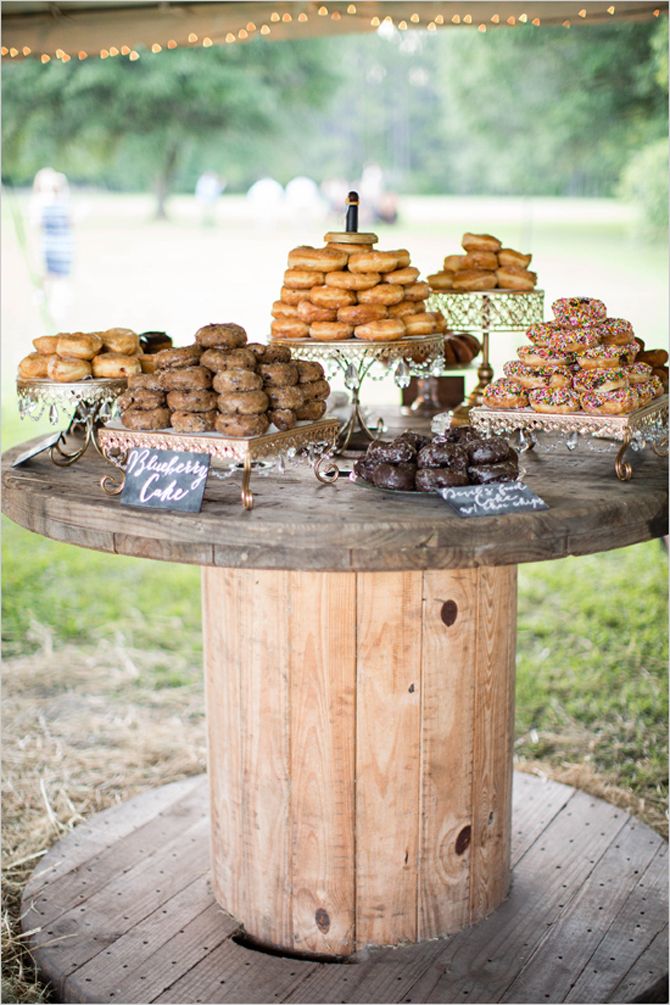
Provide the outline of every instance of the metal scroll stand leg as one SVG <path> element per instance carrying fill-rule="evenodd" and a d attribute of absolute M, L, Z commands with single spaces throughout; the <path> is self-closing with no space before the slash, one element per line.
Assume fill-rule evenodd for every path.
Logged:
<path fill-rule="evenodd" d="M 96 412 L 82 412 L 80 405 L 75 412 L 66 431 L 50 450 L 50 459 L 55 465 L 63 467 L 69 466 L 76 462 L 87 450 L 91 443 L 100 456 L 104 456 L 98 442 L 97 433 L 99 418 Z M 83 429 L 83 441 L 80 447 L 73 451 L 68 451 L 64 449 L 65 438 L 76 429 Z"/>
<path fill-rule="evenodd" d="M 614 465 L 617 478 L 622 481 L 628 481 L 632 478 L 633 472 L 632 466 L 624 458 L 626 452 L 632 441 L 632 435 L 630 429 L 626 429 L 624 433 L 624 437 L 622 441 L 621 446 L 616 455 Z"/>
<path fill-rule="evenodd" d="M 359 432 L 368 441 L 372 441 L 379 437 L 384 431 L 383 419 L 379 418 L 372 432 L 369 428 L 361 408 L 360 399 L 360 390 L 364 379 L 373 364 L 374 360 L 362 360 L 358 365 L 338 358 L 338 364 L 344 372 L 345 385 L 351 393 L 352 398 L 350 416 L 341 429 L 336 442 L 336 453 L 343 453 L 348 447 L 354 435 Z"/>
<path fill-rule="evenodd" d="M 482 345 L 482 359 L 477 371 L 478 383 L 468 397 L 467 401 L 457 407 L 452 414 L 452 425 L 468 425 L 470 409 L 481 405 L 483 401 L 483 392 L 493 379 L 493 370 L 489 361 L 489 342 L 491 326 L 491 305 L 488 297 L 483 297 L 480 332 Z"/>
<path fill-rule="evenodd" d="M 251 481 L 251 457 L 247 453 L 244 458 L 241 495 L 242 506 L 245 510 L 249 511 L 253 508 L 254 498 L 250 485 Z"/>

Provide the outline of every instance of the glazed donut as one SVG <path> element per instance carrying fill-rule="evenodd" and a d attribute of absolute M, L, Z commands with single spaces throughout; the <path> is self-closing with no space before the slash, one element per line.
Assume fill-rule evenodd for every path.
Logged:
<path fill-rule="evenodd" d="M 415 477 L 415 487 L 418 492 L 429 492 L 436 491 L 442 488 L 455 487 L 469 484 L 467 472 L 451 468 L 426 468 L 417 470 Z"/>
<path fill-rule="evenodd" d="M 278 387 L 268 388 L 266 393 L 269 400 L 270 410 L 282 410 L 286 409 L 295 410 L 300 408 L 304 403 L 304 397 L 302 388 L 298 386 L 286 386 Z"/>
<path fill-rule="evenodd" d="M 419 270 L 413 267 L 406 267 L 401 269 L 397 269 L 390 272 L 385 273 L 382 278 L 383 282 L 399 285 L 415 285 L 419 276 Z"/>
<path fill-rule="evenodd" d="M 168 408 L 159 407 L 151 410 L 142 410 L 131 408 L 126 410 L 121 413 L 121 419 L 122 423 L 126 428 L 138 430 L 156 430 L 169 428 L 171 417 Z"/>
<path fill-rule="evenodd" d="M 364 303 L 347 306 L 339 309 L 337 313 L 337 320 L 345 324 L 358 325 L 382 319 L 388 316 L 388 312 L 386 306 L 382 304 L 367 304 Z"/>
<path fill-rule="evenodd" d="M 195 366 L 161 371 L 158 376 L 161 388 L 166 391 L 177 390 L 185 390 L 208 389 L 212 387 L 212 375 L 210 370 L 203 366 Z"/>
<path fill-rule="evenodd" d="M 405 291 L 413 289 L 411 286 L 405 287 L 398 285 L 383 283 L 369 289 L 365 290 L 361 290 L 358 294 L 359 303 L 372 303 L 381 304 L 388 306 L 401 302 L 404 298 L 408 300 L 419 299 L 407 296 Z"/>
<path fill-rule="evenodd" d="M 48 368 L 51 360 L 59 360 L 60 358 L 55 354 L 48 356 L 37 352 L 29 354 L 20 361 L 18 365 L 18 377 L 24 379 L 43 379 L 49 377 Z M 72 378 L 75 380 L 81 379 L 86 376 L 90 376 L 90 366 L 88 366 L 88 371 L 81 376 Z M 51 379 L 61 379 L 56 376 Z M 79 361 L 68 361 L 74 363 Z M 61 378 L 65 380 L 69 378 Z"/>
<path fill-rule="evenodd" d="M 532 258 L 531 254 L 524 254 L 510 248 L 500 248 L 497 254 L 498 262 L 500 267 L 505 268 L 526 269 L 530 263 Z"/>
<path fill-rule="evenodd" d="M 268 416 L 270 420 L 278 430 L 285 430 L 293 428 L 297 422 L 295 412 L 289 409 L 278 409 L 269 411 Z"/>
<path fill-rule="evenodd" d="M 259 366 L 259 373 L 262 377 L 266 387 L 279 387 L 292 386 L 297 384 L 299 379 L 299 372 L 297 364 L 291 362 L 287 363 L 271 363 L 267 364 L 263 363 Z"/>
<path fill-rule="evenodd" d="M 344 269 L 347 263 L 348 255 L 332 247 L 316 248 L 308 246 L 301 246 L 288 253 L 288 265 L 291 270 L 301 270 L 325 273 Z"/>
<path fill-rule="evenodd" d="M 273 363 L 287 363 L 292 361 L 291 351 L 288 347 L 277 345 L 268 345 L 263 347 L 264 351 L 261 357 L 261 362 L 268 364 Z"/>
<path fill-rule="evenodd" d="M 283 319 L 274 320 L 271 324 L 271 334 L 275 337 L 294 339 L 302 339 L 307 337 L 309 333 L 309 326 L 302 321 L 295 319 L 281 318 Z"/>
<path fill-rule="evenodd" d="M 326 285 L 340 289 L 362 291 L 375 287 L 381 280 L 381 274 L 373 272 L 361 272 L 355 273 L 344 271 L 328 273 L 325 278 Z"/>
<path fill-rule="evenodd" d="M 480 250 L 474 250 L 467 253 L 462 259 L 459 266 L 459 270 L 472 270 L 494 272 L 499 268 L 498 258 L 495 252 Z"/>
<path fill-rule="evenodd" d="M 195 344 L 186 347 L 178 348 L 174 348 L 163 350 L 155 355 L 156 363 L 158 369 L 189 367 L 198 365 L 202 352 L 201 346 Z"/>
<path fill-rule="evenodd" d="M 321 271 L 311 270 L 289 269 L 284 273 L 284 285 L 290 289 L 307 290 L 317 285 L 321 285 L 324 281 L 324 273 Z"/>
<path fill-rule="evenodd" d="M 462 246 L 467 252 L 476 251 L 482 251 L 497 252 L 501 247 L 501 243 L 498 239 L 491 235 L 485 234 L 475 234 L 467 232 L 463 236 L 461 242 Z"/>
<path fill-rule="evenodd" d="M 324 379 L 301 383 L 300 388 L 303 394 L 304 403 L 313 400 L 326 400 L 330 393 L 330 384 Z"/>
<path fill-rule="evenodd" d="M 266 433 L 270 425 L 270 420 L 266 413 L 255 415 L 217 415 L 215 421 L 215 427 L 218 432 L 228 437 L 247 437 L 258 436 Z"/>
<path fill-rule="evenodd" d="M 627 345 L 596 345 L 588 349 L 577 357 L 577 362 L 583 369 L 619 369 L 623 365 L 634 362 L 635 352 L 631 347 L 633 343 Z"/>
<path fill-rule="evenodd" d="M 139 389 L 159 392 L 163 390 L 161 379 L 161 374 L 143 373 L 128 375 L 127 385 L 129 390 L 139 390 Z"/>
<path fill-rule="evenodd" d="M 403 318 L 407 336 L 429 335 L 435 333 L 435 320 L 432 314 L 425 312 Z"/>
<path fill-rule="evenodd" d="M 649 364 L 642 362 L 637 362 L 627 366 L 622 372 L 631 384 L 647 383 L 652 377 L 652 368 Z"/>
<path fill-rule="evenodd" d="M 154 409 L 160 407 L 165 407 L 165 394 L 161 391 L 154 391 L 139 388 L 132 390 L 128 390 L 117 399 L 119 407 L 122 411 L 131 408 L 135 408 L 143 410 Z"/>
<path fill-rule="evenodd" d="M 335 242 L 328 242 L 326 245 L 327 248 L 340 252 L 346 255 L 347 261 L 351 254 L 355 253 L 360 250 L 360 246 Z"/>
<path fill-rule="evenodd" d="M 667 363 L 668 357 L 668 353 L 662 349 L 656 349 L 652 350 L 644 350 L 637 353 L 637 361 L 648 363 L 653 368 L 658 368 L 662 367 Z"/>
<path fill-rule="evenodd" d="M 578 329 L 574 328 L 563 328 L 550 336 L 546 344 L 549 349 L 563 353 L 576 353 L 581 354 L 588 350 L 598 346 L 598 334 L 589 328 Z"/>
<path fill-rule="evenodd" d="M 548 346 L 551 339 L 565 330 L 555 321 L 534 323 L 526 331 L 526 336 L 535 346 Z"/>
<path fill-rule="evenodd" d="M 167 404 L 171 411 L 196 412 L 204 412 L 214 410 L 217 406 L 217 395 L 214 391 L 202 389 L 196 389 L 194 390 L 176 390 L 170 391 L 167 395 Z"/>
<path fill-rule="evenodd" d="M 431 313 L 434 319 L 435 327 L 435 332 L 441 334 L 446 333 L 447 329 L 446 319 L 440 310 L 427 313 Z M 474 356 L 481 350 L 480 346 Z"/>
<path fill-rule="evenodd" d="M 207 350 L 202 354 L 201 361 L 202 365 L 213 371 L 237 369 L 255 370 L 258 362 L 254 352 L 246 348 L 230 350 L 212 349 Z"/>
<path fill-rule="evenodd" d="M 410 491 L 415 491 L 415 478 L 417 471 L 415 464 L 405 462 L 398 464 L 383 463 L 375 465 L 371 472 L 371 479 L 374 485 L 391 490 Z"/>
<path fill-rule="evenodd" d="M 151 374 L 157 372 L 158 368 L 156 362 L 156 354 L 140 354 L 137 358 L 139 359 L 141 367 L 143 373 Z"/>
<path fill-rule="evenodd" d="M 528 405 L 528 397 L 522 386 L 516 380 L 500 378 L 495 380 L 484 389 L 483 396 L 483 403 L 490 408 L 501 409 L 520 409 Z"/>
<path fill-rule="evenodd" d="M 297 307 L 297 318 L 309 325 L 314 322 L 332 322 L 337 320 L 337 310 L 333 308 L 328 308 L 320 307 L 308 300 L 303 300 Z"/>
<path fill-rule="evenodd" d="M 420 302 L 407 300 L 402 300 L 401 302 L 387 306 L 387 312 L 390 317 L 401 318 L 414 315 L 420 311 Z"/>
<path fill-rule="evenodd" d="M 305 296 L 305 292 L 301 289 L 292 289 L 284 285 L 281 289 L 280 294 L 280 299 L 285 303 L 296 306 Z"/>
<path fill-rule="evenodd" d="M 398 269 L 398 259 L 394 254 L 382 251 L 371 250 L 358 252 L 349 256 L 348 266 L 349 270 L 354 273 L 387 273 Z"/>
<path fill-rule="evenodd" d="M 624 319 L 612 318 L 608 318 L 597 324 L 597 331 L 600 337 L 602 344 L 609 345 L 624 345 L 630 343 L 634 338 L 634 331 L 630 322 Z"/>
<path fill-rule="evenodd" d="M 462 268 L 462 263 L 466 256 L 462 254 L 453 254 L 445 257 L 443 261 L 443 270 L 447 272 L 455 272 Z"/>
<path fill-rule="evenodd" d="M 388 318 L 374 321 L 355 327 L 354 332 L 356 338 L 367 341 L 383 342 L 392 341 L 402 338 L 406 332 L 404 321 L 399 318 Z"/>
<path fill-rule="evenodd" d="M 600 300 L 584 297 L 560 298 L 552 303 L 552 310 L 557 320 L 562 324 L 568 326 L 578 326 L 593 324 L 605 320 L 607 313 L 605 304 Z"/>
<path fill-rule="evenodd" d="M 527 390 L 540 387 L 570 387 L 572 382 L 572 374 L 567 368 L 546 366 L 540 367 L 530 367 L 520 362 L 510 361 L 504 364 L 503 369 L 505 376 L 516 381 Z"/>
<path fill-rule="evenodd" d="M 317 362 L 308 361 L 297 359 L 295 362 L 298 369 L 300 384 L 308 383 L 324 379 L 324 370 L 322 365 Z"/>
<path fill-rule="evenodd" d="M 575 357 L 574 353 L 563 353 L 546 347 L 531 345 L 529 346 L 522 346 L 517 349 L 517 355 L 520 361 L 529 366 L 568 366 L 575 362 Z"/>
<path fill-rule="evenodd" d="M 438 291 L 445 291 L 453 289 L 453 285 L 454 273 L 446 270 L 433 274 L 427 276 L 427 281 L 431 289 Z"/>
<path fill-rule="evenodd" d="M 590 390 L 605 391 L 615 390 L 621 387 L 628 387 L 629 379 L 623 369 L 586 370 L 580 369 L 575 374 L 572 381 L 573 389 L 579 393 Z"/>
<path fill-rule="evenodd" d="M 523 291 L 529 291 L 534 289 L 537 282 L 537 274 L 533 272 L 520 269 L 506 268 L 498 268 L 495 273 L 497 280 L 498 288 Z"/>
<path fill-rule="evenodd" d="M 174 429 L 179 432 L 192 433 L 200 433 L 213 431 L 215 428 L 215 421 L 219 413 L 215 410 L 204 412 L 197 412 L 175 411 L 171 413 L 171 424 Z"/>
<path fill-rule="evenodd" d="M 352 291 L 324 285 L 312 288 L 307 295 L 308 300 L 317 306 L 329 309 L 339 309 L 345 306 L 356 304 L 356 296 Z"/>
<path fill-rule="evenodd" d="M 94 334 L 73 333 L 71 334 L 59 334 L 56 351 L 59 356 L 71 359 L 77 359 L 90 360 L 102 349 L 103 345 L 102 339 L 98 335 Z"/>
<path fill-rule="evenodd" d="M 199 328 L 195 335 L 195 343 L 204 349 L 213 348 L 239 348 L 245 345 L 247 341 L 247 334 L 244 328 L 238 324 L 230 322 L 228 323 L 211 323 Z"/>
<path fill-rule="evenodd" d="M 398 268 L 407 268 L 410 264 L 410 252 L 406 249 L 392 249 L 386 253 L 392 255 L 396 258 L 398 264 Z"/>
<path fill-rule="evenodd" d="M 239 392 L 227 392 L 218 396 L 218 409 L 224 415 L 258 415 L 266 412 L 269 406 L 269 396 L 263 390 Z"/>
<path fill-rule="evenodd" d="M 325 413 L 327 408 L 325 400 L 312 400 L 299 407 L 296 411 L 296 418 L 300 421 L 315 421 L 321 418 Z"/>
<path fill-rule="evenodd" d="M 263 386 L 263 379 L 260 374 L 247 369 L 231 369 L 219 371 L 214 375 L 213 384 L 214 390 L 220 394 L 224 394 L 230 391 L 239 391 L 262 390 Z"/>
<path fill-rule="evenodd" d="M 119 353 L 108 352 L 95 357 L 91 361 L 92 375 L 97 378 L 125 378 L 132 374 L 137 374 L 143 372 L 139 358 Z"/>
<path fill-rule="evenodd" d="M 402 287 L 404 299 L 411 302 L 416 302 L 425 300 L 430 294 L 430 288 L 427 282 L 421 281 L 423 282 L 416 283 Z"/>
<path fill-rule="evenodd" d="M 297 306 L 287 304 L 280 300 L 273 302 L 271 310 L 272 317 L 277 318 L 299 318 L 298 308 Z"/>
<path fill-rule="evenodd" d="M 353 334 L 353 326 L 337 321 L 335 322 L 315 322 L 309 328 L 309 335 L 313 340 L 325 342 L 344 340 L 351 338 Z"/>
<path fill-rule="evenodd" d="M 42 355 L 51 355 L 56 354 L 57 350 L 58 336 L 41 336 L 34 339 L 32 343 L 36 352 Z"/>
<path fill-rule="evenodd" d="M 529 391 L 528 396 L 529 404 L 534 411 L 550 414 L 569 414 L 580 411 L 580 398 L 577 392 L 567 387 L 552 388 L 548 387 L 540 387 Z"/>
<path fill-rule="evenodd" d="M 474 292 L 494 289 L 497 285 L 497 277 L 495 272 L 490 272 L 478 270 L 462 270 L 454 274 L 453 286 L 454 290 L 470 291 Z"/>
<path fill-rule="evenodd" d="M 626 414 L 634 410 L 637 405 L 637 396 L 630 388 L 624 387 L 612 391 L 604 392 L 590 390 L 583 392 L 580 396 L 581 405 L 583 410 L 591 414 L 604 415 L 613 415 Z"/>
<path fill-rule="evenodd" d="M 102 341 L 104 347 L 109 351 L 126 355 L 134 355 L 140 352 L 140 343 L 139 336 L 130 329 L 124 328 L 112 328 L 107 330 L 98 332 L 98 336 Z"/>

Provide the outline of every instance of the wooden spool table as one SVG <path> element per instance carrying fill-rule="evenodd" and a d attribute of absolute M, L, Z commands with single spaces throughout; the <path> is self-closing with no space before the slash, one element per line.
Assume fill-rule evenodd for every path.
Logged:
<path fill-rule="evenodd" d="M 549 505 L 548 511 L 462 521 L 438 499 L 378 493 L 343 481 L 325 487 L 299 471 L 259 483 L 255 510 L 240 512 L 235 486 L 210 480 L 201 514 L 144 512 L 122 507 L 97 487 L 106 465 L 93 456 L 62 472 L 42 456 L 3 474 L 3 510 L 20 525 L 49 537 L 107 552 L 202 565 L 208 728 L 212 882 L 217 908 L 205 883 L 202 787 L 184 783 L 177 796 L 151 794 L 89 822 L 85 839 L 60 842 L 30 880 L 24 900 L 24 919 L 38 963 L 68 1001 L 266 1001 L 252 977 L 267 973 L 269 951 L 303 957 L 280 962 L 291 978 L 274 997 L 292 1001 L 409 1000 L 406 980 L 390 987 L 377 963 L 402 959 L 379 949 L 361 967 L 375 966 L 384 995 L 347 988 L 349 966 L 340 963 L 340 983 L 322 960 L 361 960 L 369 947 L 412 944 L 401 953 L 416 982 L 438 997 L 413 1000 L 579 1000 L 548 965 L 546 927 L 563 920 L 563 938 L 588 963 L 603 939 L 627 941 L 628 927 L 619 916 L 644 906 L 642 875 L 648 869 L 662 900 L 665 842 L 622 812 L 564 787 L 526 779 L 516 794 L 525 858 L 536 866 L 496 915 L 475 929 L 467 927 L 491 914 L 510 893 L 512 766 L 517 564 L 625 546 L 666 534 L 667 467 L 657 459 L 644 461 L 631 484 L 617 484 L 605 457 L 558 457 L 526 457 L 527 480 Z M 218 970 L 216 990 L 201 991 L 196 964 L 161 975 L 155 997 L 132 997 L 118 968 L 111 983 L 106 960 L 122 942 L 135 972 L 157 938 L 128 940 L 128 929 L 147 932 L 146 917 L 161 928 L 161 945 L 182 940 L 194 907 L 178 891 L 200 883 L 196 931 L 205 932 L 203 972 L 213 948 L 237 934 L 229 965 L 253 967 L 243 987 Z M 635 971 L 635 987 L 662 982 L 666 969 L 663 925 L 647 923 L 648 941 L 621 969 L 609 961 L 606 980 L 586 982 L 590 1001 L 605 1001 Z M 609 881 L 616 873 L 618 914 L 603 916 L 597 869 L 609 854 Z M 587 890 L 600 938 L 577 937 L 571 917 Z M 490 971 L 476 974 L 474 997 L 460 998 L 469 948 L 488 959 Z M 482 951 L 482 931 L 506 912 L 511 939 Z M 455 935 L 462 958 L 452 987 L 440 962 L 451 954 Z M 534 997 L 505 997 L 522 973 Z M 99 900 L 97 919 L 81 928 L 91 890 Z M 304 975 L 329 973 L 325 998 Z M 584 842 L 584 821 L 601 835 L 595 842 Z M 561 868 L 571 877 L 569 893 L 556 882 Z M 128 846 L 118 860 L 117 841 Z"/>

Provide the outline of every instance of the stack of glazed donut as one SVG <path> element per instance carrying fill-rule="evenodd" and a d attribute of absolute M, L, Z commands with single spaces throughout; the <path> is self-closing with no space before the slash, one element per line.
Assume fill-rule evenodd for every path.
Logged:
<path fill-rule="evenodd" d="M 518 359 L 504 363 L 505 377 L 494 381 L 485 389 L 483 399 L 486 406 L 497 409 L 517 409 L 529 406 L 533 411 L 550 414 L 569 414 L 581 411 L 596 415 L 622 415 L 643 407 L 665 392 L 663 382 L 653 371 L 651 365 L 639 359 L 643 345 L 634 335 L 632 325 L 626 319 L 608 318 L 605 303 L 591 298 L 573 297 L 556 300 L 552 306 L 556 320 L 532 325 L 525 332 L 530 344 L 521 346 L 517 351 Z"/>
<path fill-rule="evenodd" d="M 501 436 L 486 437 L 467 426 L 448 429 L 446 433 L 431 438 L 412 432 L 406 432 L 391 441 L 373 441 L 364 456 L 354 464 L 354 475 L 381 488 L 396 490 L 430 492 L 449 487 L 515 480 L 518 476 L 518 459 L 515 452 Z"/>
<path fill-rule="evenodd" d="M 532 255 L 522 253 L 510 248 L 503 248 L 501 241 L 492 235 L 465 233 L 461 242 L 466 254 L 456 254 L 445 256 L 443 270 L 427 277 L 431 289 L 436 292 L 451 291 L 484 291 L 497 288 L 506 290 L 531 291 L 536 287 L 537 274 L 528 270 Z"/>
<path fill-rule="evenodd" d="M 288 256 L 288 264 L 279 298 L 272 306 L 271 335 L 273 339 L 310 339 L 326 342 L 353 338 L 376 342 L 393 341 L 407 337 L 440 333 L 446 328 L 442 314 L 425 311 L 425 299 L 431 293 L 427 283 L 419 281 L 419 270 L 411 266 L 409 252 L 405 250 L 382 251 L 361 245 L 329 243 L 321 248 L 303 246 L 293 249 Z"/>
<path fill-rule="evenodd" d="M 152 368 L 153 360 L 151 355 L 143 353 L 139 336 L 128 328 L 112 328 L 104 331 L 89 333 L 62 333 L 52 336 L 42 336 L 33 340 L 34 352 L 23 358 L 18 365 L 18 377 L 24 379 L 48 379 L 60 382 L 74 382 L 91 378 L 107 378 L 122 379 Z"/>
<path fill-rule="evenodd" d="M 299 421 L 320 419 L 324 414 L 330 388 L 319 363 L 292 359 L 288 347 L 247 343 L 247 333 L 235 323 L 207 324 L 196 332 L 194 345 L 164 350 L 156 355 L 156 373 L 135 375 L 129 378 L 127 392 L 119 399 L 123 424 L 128 428 L 146 430 L 172 428 L 179 432 L 190 433 L 218 432 L 227 436 L 249 437 L 266 433 L 272 424 L 279 430 L 291 429 Z"/>

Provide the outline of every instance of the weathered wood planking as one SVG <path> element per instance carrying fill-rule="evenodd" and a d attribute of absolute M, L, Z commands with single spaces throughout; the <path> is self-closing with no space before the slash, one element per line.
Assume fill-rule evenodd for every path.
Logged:
<path fill-rule="evenodd" d="M 68 931 L 56 955 L 37 933 L 27 938 L 42 974 L 52 982 L 58 1000 L 73 1002 L 335 1002 L 662 1001 L 667 972 L 667 845 L 658 835 L 621 810 L 562 785 L 517 774 L 514 804 L 514 883 L 508 900 L 488 919 L 451 937 L 395 950 L 373 950 L 353 963 L 324 964 L 255 952 L 233 941 L 239 925 L 216 905 L 206 876 L 193 874 L 193 862 L 207 863 L 207 784 L 204 777 L 185 783 L 201 806 L 200 822 L 183 812 L 186 789 L 175 799 L 175 788 L 164 801 L 151 793 L 92 818 L 52 848 L 35 872 L 58 865 L 60 880 L 47 884 L 41 918 L 24 916 L 24 931 L 41 925 L 44 931 L 68 915 Z M 69 890 L 75 887 L 84 862 L 94 893 L 73 911 L 65 883 L 72 872 Z M 156 896 L 156 877 L 161 871 L 171 879 Z M 116 854 L 117 876 L 108 874 L 109 851 Z M 134 840 L 136 831 L 143 831 L 144 841 Z M 30 906 L 27 887 L 23 908 Z"/>
<path fill-rule="evenodd" d="M 334 486 L 320 485 L 308 469 L 295 469 L 285 475 L 255 480 L 256 506 L 249 514 L 239 508 L 239 485 L 209 479 L 201 514 L 148 513 L 121 506 L 118 498 L 107 497 L 99 487 L 99 478 L 111 469 L 99 458 L 89 453 L 71 468 L 56 469 L 43 454 L 15 471 L 8 466 L 26 444 L 7 452 L 3 459 L 3 511 L 17 523 L 47 537 L 104 551 L 201 565 L 318 570 L 390 571 L 508 565 L 622 547 L 667 533 L 667 464 L 647 453 L 630 483 L 619 483 L 613 475 L 611 457 L 589 454 L 566 456 L 524 454 L 528 483 L 550 504 L 548 511 L 505 517 L 463 520 L 451 513 L 440 499 L 400 497 L 355 486 L 343 479 Z"/>

